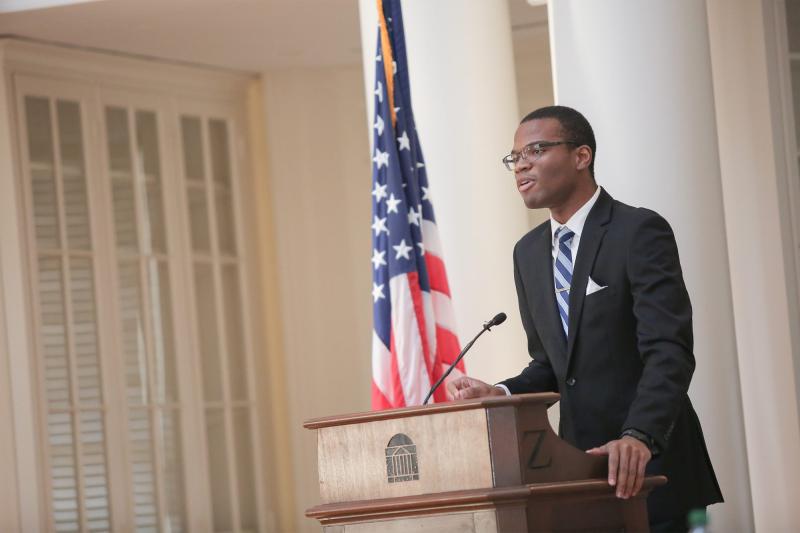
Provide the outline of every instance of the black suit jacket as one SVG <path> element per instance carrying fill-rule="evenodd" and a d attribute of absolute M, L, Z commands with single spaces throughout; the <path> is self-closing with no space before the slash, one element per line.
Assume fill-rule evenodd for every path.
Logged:
<path fill-rule="evenodd" d="M 513 393 L 555 391 L 561 394 L 559 435 L 583 451 L 618 438 L 624 429 L 635 428 L 651 436 L 660 451 L 647 466 L 647 475 L 664 474 L 670 479 L 666 485 L 653 491 L 648 500 L 651 523 L 680 516 L 690 510 L 723 500 L 705 445 L 702 430 L 687 393 L 694 367 L 691 303 L 682 276 L 676 242 L 669 224 L 656 212 L 619 203 L 603 190 L 587 217 L 574 266 L 569 305 L 569 338 L 565 338 L 556 306 L 549 220 L 526 234 L 514 248 L 514 271 L 520 311 L 532 361 L 519 375 L 502 382 Z M 605 288 L 586 296 L 588 277 Z"/>

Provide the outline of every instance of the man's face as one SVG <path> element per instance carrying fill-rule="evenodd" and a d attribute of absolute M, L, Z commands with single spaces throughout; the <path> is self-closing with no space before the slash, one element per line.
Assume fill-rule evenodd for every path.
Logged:
<path fill-rule="evenodd" d="M 526 159 L 520 159 L 515 166 L 516 185 L 527 207 L 531 209 L 538 208 L 557 208 L 565 204 L 576 190 L 579 178 L 578 159 L 575 152 L 576 145 L 563 144 L 545 148 L 539 155 L 533 154 Z M 521 124 L 515 132 L 513 151 L 519 154 L 525 146 L 540 142 L 570 140 L 564 138 L 560 123 L 557 119 L 547 118 L 531 120 Z"/>

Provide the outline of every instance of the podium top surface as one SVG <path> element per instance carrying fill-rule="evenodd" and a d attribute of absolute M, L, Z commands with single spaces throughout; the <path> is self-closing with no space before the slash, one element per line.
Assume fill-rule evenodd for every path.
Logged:
<path fill-rule="evenodd" d="M 509 405 L 540 404 L 551 405 L 559 400 L 560 395 L 556 393 L 536 393 L 505 396 L 496 396 L 419 406 L 408 407 L 378 411 L 370 411 L 310 419 L 304 422 L 303 427 L 309 429 L 318 429 L 328 427 L 407 417 L 422 416 L 432 414 L 477 409 L 495 408 Z"/>

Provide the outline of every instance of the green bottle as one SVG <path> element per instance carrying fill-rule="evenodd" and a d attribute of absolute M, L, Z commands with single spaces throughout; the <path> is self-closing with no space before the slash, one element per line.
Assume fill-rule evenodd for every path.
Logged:
<path fill-rule="evenodd" d="M 705 509 L 694 509 L 689 512 L 687 520 L 689 527 L 689 533 L 708 533 L 708 517 Z"/>

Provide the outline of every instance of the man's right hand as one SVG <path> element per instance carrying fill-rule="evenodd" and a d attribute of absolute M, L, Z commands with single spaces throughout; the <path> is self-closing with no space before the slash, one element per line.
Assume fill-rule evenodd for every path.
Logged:
<path fill-rule="evenodd" d="M 462 376 L 447 383 L 448 400 L 457 400 L 470 399 L 491 396 L 505 396 L 505 391 L 500 388 L 470 377 Z"/>

